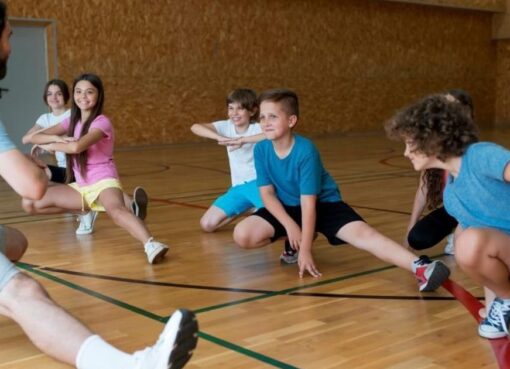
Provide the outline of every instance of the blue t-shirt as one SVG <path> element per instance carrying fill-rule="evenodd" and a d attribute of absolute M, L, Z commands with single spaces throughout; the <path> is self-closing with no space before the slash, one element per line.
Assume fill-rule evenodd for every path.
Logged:
<path fill-rule="evenodd" d="M 9 137 L 2 122 L 0 120 L 0 153 L 11 150 L 16 149 L 16 147 Z"/>
<path fill-rule="evenodd" d="M 281 159 L 277 156 L 271 141 L 263 140 L 256 144 L 254 151 L 255 166 L 257 174 L 257 186 L 273 185 L 277 196 L 282 203 L 289 206 L 300 206 L 300 195 L 317 195 L 318 202 L 334 202 L 342 200 L 338 187 L 333 179 L 325 170 L 318 151 L 314 144 L 308 139 L 298 135 L 294 135 L 294 144 L 290 152 L 285 158 Z"/>
<path fill-rule="evenodd" d="M 462 158 L 459 173 L 456 178 L 450 175 L 443 195 L 444 206 L 449 214 L 456 218 L 463 228 L 474 227 L 488 227 L 497 229 L 510 235 L 510 184 L 504 180 L 504 170 L 510 163 L 510 151 L 496 144 L 487 142 L 483 142 L 470 145 Z"/>

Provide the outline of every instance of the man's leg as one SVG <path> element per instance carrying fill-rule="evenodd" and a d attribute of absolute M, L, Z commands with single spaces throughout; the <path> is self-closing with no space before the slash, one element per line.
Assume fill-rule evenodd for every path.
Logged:
<path fill-rule="evenodd" d="M 167 369 L 172 363 L 172 368 L 182 368 L 189 359 L 196 345 L 198 326 L 194 317 L 193 313 L 183 310 L 179 310 L 175 313 L 167 324 L 157 343 L 153 346 L 131 355 L 118 350 L 93 333 L 81 323 L 53 302 L 41 285 L 33 279 L 21 273 L 0 253 L 0 314 L 7 316 L 19 324 L 32 342 L 43 352 L 59 360 L 82 369 L 109 369 L 113 368 L 134 369 Z"/>

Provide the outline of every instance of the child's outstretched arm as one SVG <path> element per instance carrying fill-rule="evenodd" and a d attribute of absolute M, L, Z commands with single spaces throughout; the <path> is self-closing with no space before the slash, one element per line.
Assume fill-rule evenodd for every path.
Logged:
<path fill-rule="evenodd" d="M 44 129 L 30 133 L 32 129 L 23 137 L 23 143 L 27 144 L 28 143 L 40 145 L 56 142 L 67 142 L 74 139 L 74 138 L 66 136 L 67 130 L 59 124 L 45 129 Z"/>
<path fill-rule="evenodd" d="M 316 268 L 311 251 L 314 237 L 316 220 L 316 209 L 317 195 L 301 195 L 300 198 L 302 214 L 302 229 L 300 251 L 298 260 L 299 270 L 299 275 L 302 279 L 306 270 L 312 277 L 320 277 L 321 273 Z"/>
<path fill-rule="evenodd" d="M 91 128 L 88 133 L 78 139 L 71 138 L 67 141 L 61 142 L 63 141 L 44 144 L 39 146 L 45 150 L 52 152 L 53 151 L 58 151 L 63 152 L 67 154 L 78 154 L 88 149 L 89 147 L 98 142 L 105 136 L 105 133 L 101 130 L 97 128 Z"/>
<path fill-rule="evenodd" d="M 417 222 L 423 212 L 426 205 L 427 187 L 424 182 L 423 171 L 420 176 L 420 180 L 415 196 L 413 204 L 412 211 L 407 228 L 406 235 L 404 239 L 404 246 L 409 247 L 408 240 L 408 236 L 409 232 L 414 226 Z"/>
<path fill-rule="evenodd" d="M 218 141 L 226 140 L 227 138 L 218 134 L 217 130 L 216 129 L 212 123 L 196 123 L 191 126 L 191 130 L 195 135 L 206 138 L 212 139 Z"/>
<path fill-rule="evenodd" d="M 31 141 L 31 137 L 36 133 L 45 129 L 37 124 L 33 124 L 35 125 L 22 137 L 22 143 L 24 144 L 28 144 L 32 143 Z"/>
<path fill-rule="evenodd" d="M 267 209 L 284 227 L 288 236 L 288 240 L 292 248 L 299 251 L 301 240 L 301 229 L 298 225 L 288 214 L 280 201 L 276 195 L 273 185 L 260 186 L 259 189 L 264 205 Z"/>
<path fill-rule="evenodd" d="M 242 136 L 235 138 L 218 141 L 218 144 L 226 146 L 228 146 L 230 151 L 232 151 L 238 149 L 244 145 L 244 144 L 251 143 L 256 143 L 265 139 L 265 135 L 263 133 L 249 136 Z"/>

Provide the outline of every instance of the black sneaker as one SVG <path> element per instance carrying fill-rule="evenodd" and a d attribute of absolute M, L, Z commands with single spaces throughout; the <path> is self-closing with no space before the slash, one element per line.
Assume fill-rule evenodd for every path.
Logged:
<path fill-rule="evenodd" d="M 142 220 L 145 220 L 147 213 L 147 208 L 149 199 L 147 194 L 145 190 L 141 187 L 136 187 L 133 193 L 133 197 L 132 208 L 133 212 L 136 216 Z"/>

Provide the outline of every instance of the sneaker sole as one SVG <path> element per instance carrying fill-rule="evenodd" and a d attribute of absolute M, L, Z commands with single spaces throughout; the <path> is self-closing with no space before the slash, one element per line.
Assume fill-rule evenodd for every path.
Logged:
<path fill-rule="evenodd" d="M 145 190 L 141 187 L 136 187 L 134 191 L 133 196 L 134 212 L 136 216 L 142 220 L 146 220 L 145 219 L 147 215 L 148 196 Z"/>
<path fill-rule="evenodd" d="M 161 261 L 164 257 L 168 251 L 170 249 L 167 247 L 163 247 L 152 259 L 152 261 L 149 260 L 150 265 L 151 264 L 155 264 Z"/>
<path fill-rule="evenodd" d="M 297 263 L 298 262 L 297 257 L 295 260 L 289 261 L 285 260 L 284 258 L 280 257 L 280 264 L 285 265 L 292 265 Z"/>
<path fill-rule="evenodd" d="M 479 326 L 478 331 L 479 336 L 480 336 L 487 339 L 498 339 L 507 337 L 507 334 L 504 332 L 493 332 L 495 333 L 489 332 L 485 332 L 481 330 L 481 326 L 480 328 Z"/>
<path fill-rule="evenodd" d="M 192 356 L 193 352 L 197 345 L 198 339 L 198 323 L 195 314 L 191 311 L 184 309 L 178 309 L 182 316 L 179 324 L 178 331 L 173 342 L 173 348 L 168 359 L 167 369 L 182 369 Z"/>
<path fill-rule="evenodd" d="M 449 268 L 441 262 L 437 262 L 437 264 L 433 272 L 427 279 L 427 283 L 419 288 L 420 292 L 430 292 L 434 291 L 440 287 L 446 279 L 448 279 L 450 272 Z"/>

